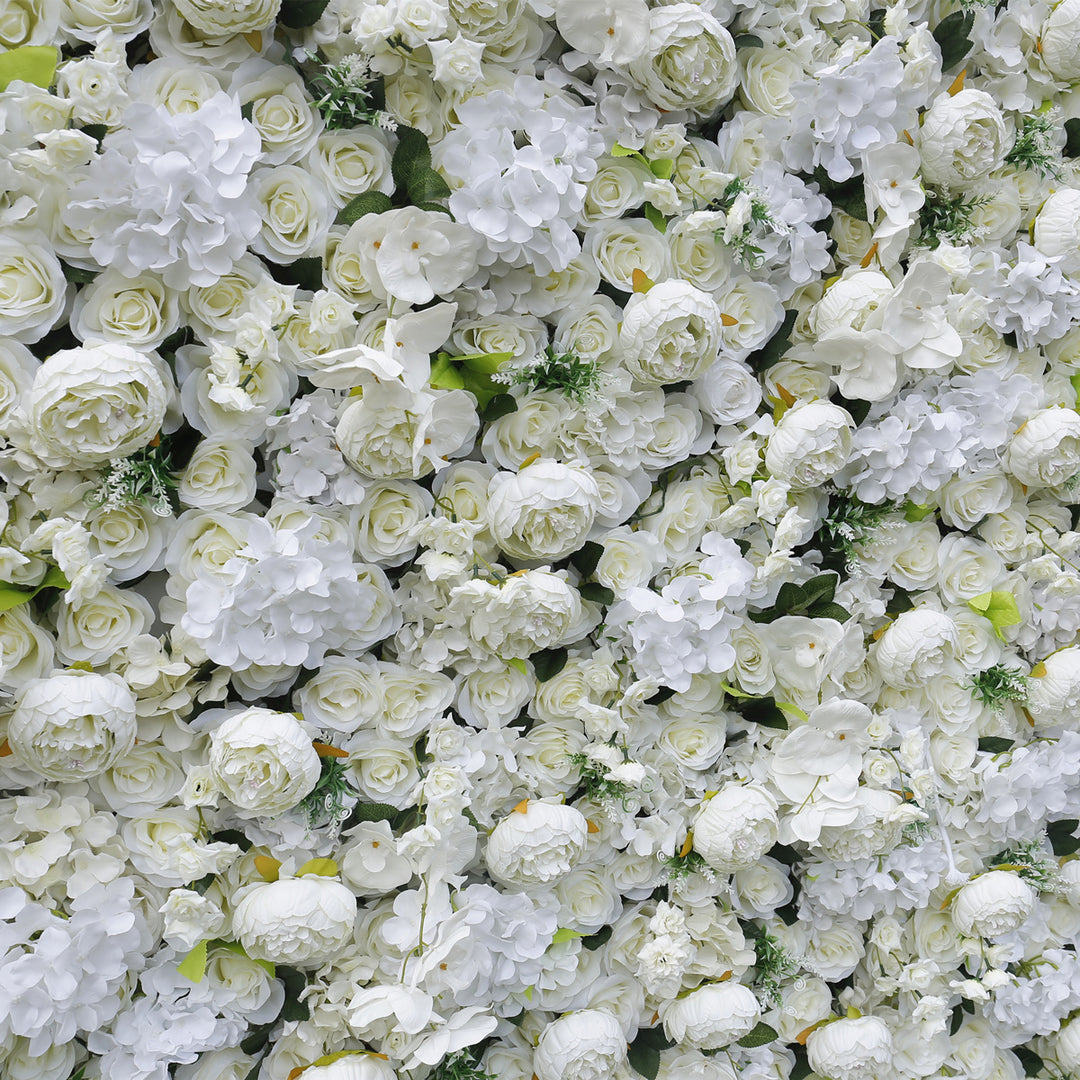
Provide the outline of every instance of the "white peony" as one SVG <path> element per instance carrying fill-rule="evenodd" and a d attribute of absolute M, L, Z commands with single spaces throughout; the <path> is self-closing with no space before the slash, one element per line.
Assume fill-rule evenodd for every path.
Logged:
<path fill-rule="evenodd" d="M 1005 468 L 1021 483 L 1031 488 L 1055 487 L 1067 483 L 1080 472 L 1080 414 L 1069 408 L 1048 408 L 1035 413 L 1014 434 L 1005 454 Z"/>
<path fill-rule="evenodd" d="M 874 656 L 882 677 L 888 685 L 898 688 L 915 688 L 934 676 L 942 674 L 954 666 L 961 651 L 959 632 L 955 622 L 947 614 L 924 607 L 902 613 L 887 628 L 876 645 Z"/>
<path fill-rule="evenodd" d="M 893 1046 L 891 1033 L 883 1021 L 875 1016 L 834 1020 L 811 1032 L 806 1041 L 808 1059 L 812 1069 L 825 1080 L 891 1080 L 894 1074 L 892 1065 Z"/>
<path fill-rule="evenodd" d="M 528 800 L 499 822 L 487 840 L 486 861 L 491 876 L 501 883 L 523 885 L 546 884 L 568 873 L 582 855 L 588 833 L 588 823 L 583 814 L 572 807 L 535 800 Z"/>
<path fill-rule="evenodd" d="M 627 1044 L 621 1025 L 611 1013 L 598 1009 L 582 1009 L 563 1016 L 549 1024 L 540 1036 L 533 1057 L 533 1069 L 537 1080 L 606 1080 L 617 1075 L 626 1066 Z"/>
<path fill-rule="evenodd" d="M 1009 139 L 1000 108 L 989 94 L 982 90 L 968 88 L 953 94 L 942 92 L 923 115 L 918 137 L 918 146 L 922 159 L 922 176 L 927 183 L 959 188 L 966 188 L 1001 166 L 1009 147 Z"/>
<path fill-rule="evenodd" d="M 765 454 L 766 467 L 772 476 L 786 482 L 794 489 L 816 488 L 840 471 L 846 463 L 850 451 L 854 424 L 847 411 L 827 401 L 814 401 L 797 405 L 784 413 L 768 442 Z"/>
<path fill-rule="evenodd" d="M 692 825 L 693 849 L 711 866 L 722 873 L 729 873 L 754 864 L 771 848 L 778 838 L 777 801 L 766 789 L 753 784 L 728 783 L 714 796 L 705 803 Z"/>
<path fill-rule="evenodd" d="M 267 29 L 275 22 L 282 0 L 194 0 L 176 0 L 175 7 L 187 23 L 203 34 L 213 37 L 250 33 Z"/>
<path fill-rule="evenodd" d="M 1036 905 L 1038 894 L 1032 887 L 1015 873 L 1004 870 L 993 870 L 975 877 L 961 888 L 952 902 L 952 920 L 957 929 L 967 936 L 994 937 L 1014 931 L 1021 926 Z"/>
<path fill-rule="evenodd" d="M 1063 0 L 1052 8 L 1044 20 L 1038 38 L 1038 50 L 1043 64 L 1055 78 L 1071 83 L 1080 80 L 1080 0 Z"/>
<path fill-rule="evenodd" d="M 751 990 L 735 981 L 705 985 L 686 996 L 669 1002 L 662 1011 L 665 1034 L 675 1043 L 704 1050 L 718 1049 L 727 1046 L 748 1034 L 760 1020 L 761 1012 L 759 1003 Z"/>
<path fill-rule="evenodd" d="M 305 1080 L 396 1080 L 397 1075 L 389 1063 L 370 1052 L 362 1051 L 347 1054 L 327 1064 L 315 1064 L 305 1069 L 303 1073 Z"/>

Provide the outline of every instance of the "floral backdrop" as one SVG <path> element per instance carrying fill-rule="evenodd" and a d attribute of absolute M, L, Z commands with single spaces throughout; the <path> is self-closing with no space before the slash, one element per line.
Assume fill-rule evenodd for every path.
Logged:
<path fill-rule="evenodd" d="M 1080 413 L 1080 0 L 676 0 L 0 0 L 0 1045 L 6 1080 L 1065 1080 L 1080 1077 Z"/>

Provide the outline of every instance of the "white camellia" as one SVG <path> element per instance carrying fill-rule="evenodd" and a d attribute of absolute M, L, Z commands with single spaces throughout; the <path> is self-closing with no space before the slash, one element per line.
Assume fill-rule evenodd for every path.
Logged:
<path fill-rule="evenodd" d="M 675 1043 L 705 1050 L 719 1049 L 729 1045 L 748 1034 L 760 1020 L 761 1012 L 759 1003 L 751 990 L 735 981 L 704 985 L 685 997 L 671 1000 L 662 1011 L 665 1034 Z"/>
<path fill-rule="evenodd" d="M 573 807 L 536 800 L 528 800 L 499 822 L 488 839 L 485 858 L 491 876 L 502 883 L 520 885 L 543 884 L 556 880 L 570 871 L 583 853 L 589 829 L 585 816 Z"/>
<path fill-rule="evenodd" d="M 922 159 L 922 174 L 924 181 L 949 187 L 964 188 L 1000 167 L 1010 146 L 1001 110 L 992 97 L 983 90 L 967 88 L 954 94 L 946 93 L 940 94 L 923 116 L 917 143 Z"/>
<path fill-rule="evenodd" d="M 310 738 L 292 715 L 254 706 L 230 717 L 211 733 L 209 764 L 216 787 L 245 817 L 279 813 L 295 805 L 313 788 L 320 775 L 320 761 Z"/>
<path fill-rule="evenodd" d="M 31 681 L 24 688 L 9 722 L 7 740 L 17 760 L 42 777 L 56 781 L 76 781 L 104 772 L 133 747 L 136 735 L 135 697 L 125 682 L 117 675 L 107 675 L 72 669 Z"/>
<path fill-rule="evenodd" d="M 1014 434 L 1005 455 L 1005 467 L 1019 482 L 1030 488 L 1056 487 L 1068 483 L 1080 470 L 1080 414 L 1069 408 L 1047 408 L 1035 413 Z"/>
<path fill-rule="evenodd" d="M 537 1080 L 598 1080 L 602 1077 L 615 1077 L 626 1064 L 627 1044 L 621 1025 L 611 1013 L 600 1009 L 582 1009 L 563 1016 L 550 1023 L 541 1034 L 534 1053 L 532 1065 Z"/>
<path fill-rule="evenodd" d="M 36 372 L 29 397 L 32 448 L 46 464 L 57 467 L 96 465 L 116 457 L 124 457 L 147 445 L 160 430 L 173 391 L 159 361 L 124 344 L 109 343 L 55 352 Z"/>
<path fill-rule="evenodd" d="M 1039 252 L 1051 259 L 1061 257 L 1064 269 L 1074 271 L 1080 267 L 1080 189 L 1067 187 L 1052 192 L 1041 206 L 1032 226 L 1034 245 Z M 1076 6 L 1078 19 L 1078 31 L 1080 31 L 1080 2 Z"/>
<path fill-rule="evenodd" d="M 778 837 L 777 801 L 767 790 L 757 785 L 729 783 L 705 803 L 692 826 L 694 850 L 711 866 L 722 873 L 728 873 L 754 864 L 775 844 Z"/>
<path fill-rule="evenodd" d="M 1014 872 L 1003 870 L 993 870 L 975 877 L 961 888 L 952 902 L 952 918 L 957 930 L 968 936 L 993 937 L 1012 932 L 1022 924 L 1034 908 L 1038 898 L 1037 891 Z"/>
<path fill-rule="evenodd" d="M 850 450 L 854 425 L 847 411 L 827 401 L 816 401 L 797 405 L 785 412 L 769 440 L 765 453 L 765 465 L 774 478 L 786 481 L 793 489 L 816 488 L 836 474 L 846 463 Z"/>
<path fill-rule="evenodd" d="M 541 459 L 515 473 L 499 472 L 491 480 L 488 491 L 487 513 L 490 531 L 501 549 L 515 559 L 550 561 L 559 559 L 579 548 L 593 524 L 600 501 L 599 487 L 588 470 L 579 464 L 568 465 L 556 461 Z"/>
<path fill-rule="evenodd" d="M 625 306 L 619 338 L 624 363 L 636 381 L 646 387 L 700 378 L 715 360 L 720 347 L 721 310 L 711 295 L 686 282 L 674 279 L 654 285 L 646 292 L 634 294 Z"/>
<path fill-rule="evenodd" d="M 235 906 L 232 915 L 233 933 L 251 958 L 308 968 L 317 968 L 334 959 L 351 939 L 357 908 L 356 896 L 337 880 L 313 874 L 306 874 L 301 877 L 256 884 L 250 887 Z"/>
<path fill-rule="evenodd" d="M 885 1023 L 877 1017 L 863 1016 L 832 1021 L 814 1030 L 806 1040 L 808 1059 L 812 1069 L 825 1080 L 891 1080 L 894 1075 L 892 1062 L 894 1050 L 891 1033 Z"/>

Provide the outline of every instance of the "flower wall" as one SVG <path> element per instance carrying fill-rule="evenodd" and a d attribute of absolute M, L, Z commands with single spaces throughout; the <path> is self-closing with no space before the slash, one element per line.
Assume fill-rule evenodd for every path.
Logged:
<path fill-rule="evenodd" d="M 0 898 L 0 1074 L 14 1080 L 1055 1080 L 1080 1077 L 1080 531 L 1080 1 L 853 0 L 0 0 Z"/>

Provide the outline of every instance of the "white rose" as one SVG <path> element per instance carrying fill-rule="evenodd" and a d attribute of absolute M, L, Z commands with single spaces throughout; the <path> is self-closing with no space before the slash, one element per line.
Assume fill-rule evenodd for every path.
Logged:
<path fill-rule="evenodd" d="M 358 554 L 364 561 L 387 567 L 397 566 L 411 558 L 416 551 L 415 528 L 431 510 L 432 499 L 429 493 L 417 484 L 404 480 L 390 480 L 374 483 L 369 487 L 361 505 L 355 540 Z"/>
<path fill-rule="evenodd" d="M 123 826 L 122 835 L 124 848 L 136 870 L 154 884 L 169 887 L 191 883 L 209 873 L 220 874 L 235 862 L 240 853 L 236 846 L 224 842 L 204 843 L 197 839 L 203 829 L 196 810 L 182 807 L 171 807 L 133 818 Z"/>
<path fill-rule="evenodd" d="M 1080 414 L 1070 408 L 1047 408 L 1035 413 L 1013 436 L 1004 458 L 1005 468 L 1021 483 L 1030 488 L 1056 487 L 1065 484 L 1080 471 Z"/>
<path fill-rule="evenodd" d="M 853 425 L 850 415 L 843 409 L 826 401 L 816 401 L 797 405 L 785 412 L 769 440 L 765 453 L 766 468 L 773 477 L 785 481 L 795 490 L 818 487 L 837 473 L 846 463 L 851 445 Z"/>
<path fill-rule="evenodd" d="M 518 666 L 494 660 L 492 664 L 469 673 L 460 681 L 455 706 L 462 719 L 476 728 L 500 727 L 514 719 L 536 691 L 536 682 L 529 666 L 523 672 Z"/>
<path fill-rule="evenodd" d="M 489 528 L 500 548 L 510 556 L 525 560 L 555 561 L 577 549 L 593 525 L 599 501 L 599 490 L 589 471 L 579 465 L 567 465 L 554 461 L 541 459 L 516 473 L 500 472 L 493 477 L 489 486 L 487 511 Z"/>
<path fill-rule="evenodd" d="M 167 288 L 157 275 L 146 272 L 129 279 L 115 270 L 107 269 L 77 294 L 71 321 L 72 331 L 83 341 L 99 341 L 118 342 L 143 350 L 156 348 L 179 326 L 180 314 L 176 291 Z"/>
<path fill-rule="evenodd" d="M 31 681 L 24 688 L 9 722 L 7 737 L 10 748 L 18 761 L 39 775 L 54 781 L 75 781 L 104 772 L 133 747 L 136 735 L 135 699 L 125 682 L 117 676 L 72 670 Z"/>
<path fill-rule="evenodd" d="M 231 90 L 242 106 L 249 106 L 249 118 L 262 138 L 261 164 L 274 166 L 292 162 L 310 151 L 322 129 L 322 121 L 299 74 L 290 67 L 270 63 L 259 58 L 241 65 L 234 75 Z"/>
<path fill-rule="evenodd" d="M 874 651 L 876 662 L 883 679 L 888 685 L 901 689 L 911 689 L 919 686 L 930 678 L 943 673 L 953 665 L 960 650 L 959 632 L 953 620 L 943 613 L 924 607 L 900 614 L 878 641 Z"/>
<path fill-rule="evenodd" d="M 1064 269 L 1076 269 L 1080 258 L 1080 190 L 1073 188 L 1063 188 L 1051 193 L 1040 209 L 1033 224 L 1033 239 L 1035 248 L 1050 260 L 1062 256 Z M 1080 16 L 1080 5 L 1076 6 Z"/>
<path fill-rule="evenodd" d="M 671 277 L 671 258 L 666 239 L 647 221 L 632 218 L 626 219 L 603 220 L 587 230 L 583 247 L 584 253 L 594 261 L 603 279 L 624 292 L 633 293 L 633 271 L 640 270 L 652 281 L 661 282 Z"/>
<path fill-rule="evenodd" d="M 55 325 L 63 313 L 68 295 L 68 286 L 61 266 L 45 236 L 37 231 L 11 229 L 0 234 L 0 334 L 26 344 L 36 343 Z"/>
<path fill-rule="evenodd" d="M 113 811 L 124 816 L 149 813 L 178 793 L 185 780 L 181 762 L 163 745 L 152 743 L 140 743 L 131 748 L 107 771 L 97 778 L 97 784 L 106 802 Z"/>
<path fill-rule="evenodd" d="M 356 897 L 337 880 L 315 875 L 300 877 L 253 885 L 241 898 L 232 912 L 232 929 L 250 958 L 308 968 L 320 967 L 335 958 L 351 939 L 357 910 Z"/>
<path fill-rule="evenodd" d="M 729 783 L 704 804 L 693 824 L 693 848 L 713 869 L 727 873 L 753 864 L 776 843 L 778 836 L 777 801 L 769 792 L 760 786 Z"/>
<path fill-rule="evenodd" d="M 1072 83 L 1080 80 L 1080 0 L 1062 0 L 1047 15 L 1038 34 L 1039 52 L 1043 64 L 1055 78 Z"/>
<path fill-rule="evenodd" d="M 939 562 L 938 585 L 944 603 L 960 605 L 1002 583 L 1006 573 L 1004 560 L 989 545 L 978 539 L 957 533 L 953 533 L 943 539 L 938 549 Z"/>
<path fill-rule="evenodd" d="M 486 426 L 481 445 L 486 459 L 507 470 L 517 471 L 528 458 L 537 456 L 554 457 L 558 454 L 560 432 L 572 417 L 572 404 L 566 396 L 556 391 L 531 393 L 519 400 L 518 408 Z M 484 503 L 486 507 L 486 485 Z"/>
<path fill-rule="evenodd" d="M 734 875 L 732 884 L 735 892 L 742 904 L 758 917 L 767 917 L 778 908 L 790 902 L 794 895 L 794 888 L 783 865 L 774 859 L 762 857 L 757 864 L 737 870 Z"/>
<path fill-rule="evenodd" d="M 485 858 L 491 876 L 501 883 L 509 885 L 547 884 L 568 873 L 583 854 L 588 833 L 588 823 L 583 814 L 572 807 L 534 800 L 529 800 L 496 825 L 488 839 Z"/>
<path fill-rule="evenodd" d="M 1054 1041 L 1054 1055 L 1059 1066 L 1066 1071 L 1080 1071 L 1080 1018 L 1074 1018 L 1061 1026 Z"/>
<path fill-rule="evenodd" d="M 790 50 L 773 46 L 740 50 L 739 56 L 743 69 L 739 90 L 740 97 L 752 111 L 769 116 L 786 116 L 795 104 L 796 98 L 792 90 L 793 85 L 804 78 L 804 67 Z"/>
<path fill-rule="evenodd" d="M 416 759 L 411 746 L 403 745 L 397 739 L 381 739 L 366 732 L 348 741 L 347 747 L 351 754 L 350 771 L 354 783 L 368 800 L 388 803 L 400 810 L 415 803 L 419 775 Z"/>
<path fill-rule="evenodd" d="M 202 940 L 217 937 L 225 927 L 225 916 L 220 907 L 209 897 L 188 889 L 174 889 L 169 894 L 167 901 L 158 910 L 165 917 L 164 939 L 178 950 L 190 950 Z"/>
<path fill-rule="evenodd" d="M 646 200 L 645 185 L 655 178 L 644 162 L 633 158 L 604 159 L 599 162 L 596 174 L 589 182 L 586 189 L 582 218 L 586 224 L 609 218 L 619 218 L 627 211 L 641 206 Z"/>
<path fill-rule="evenodd" d="M 756 281 L 741 273 L 732 278 L 715 296 L 724 316 L 720 330 L 722 348 L 734 359 L 743 360 L 756 348 L 769 339 L 784 320 L 784 307 L 775 288 L 766 282 Z"/>
<path fill-rule="evenodd" d="M 986 517 L 1003 512 L 1011 506 L 1013 499 L 1013 486 L 1002 473 L 995 471 L 964 477 L 955 477 L 946 483 L 940 497 L 940 514 L 946 524 L 957 529 L 971 529 Z"/>
<path fill-rule="evenodd" d="M 256 495 L 256 465 L 250 444 L 244 440 L 214 437 L 201 440 L 178 479 L 177 493 L 182 505 L 208 511 L 237 511 L 248 505 Z"/>
<path fill-rule="evenodd" d="M 298 692 L 295 701 L 306 721 L 320 728 L 343 734 L 351 733 L 362 727 L 373 727 L 385 705 L 385 696 L 377 663 L 369 657 L 358 660 L 330 655 L 320 669 Z"/>
<path fill-rule="evenodd" d="M 715 360 L 720 346 L 720 308 L 710 295 L 685 282 L 674 279 L 653 286 L 645 293 L 636 294 L 627 302 L 620 331 L 620 342 L 624 364 L 638 382 L 645 386 L 656 386 L 700 377 Z"/>
<path fill-rule="evenodd" d="M 392 194 L 394 187 L 391 171 L 391 154 L 385 134 L 374 128 L 357 128 L 326 131 L 319 135 L 307 159 L 307 169 L 325 184 L 329 191 L 332 204 L 339 208 L 356 196 L 368 191 L 380 191 L 385 194 Z"/>
<path fill-rule="evenodd" d="M 730 98 L 738 86 L 739 70 L 734 42 L 727 30 L 711 15 L 694 3 L 676 3 L 649 11 L 649 38 L 647 46 L 629 62 L 629 74 L 653 104 L 668 111 L 686 109 L 700 116 L 709 116 Z"/>
<path fill-rule="evenodd" d="M 62 598 L 57 616 L 57 650 L 60 657 L 69 663 L 80 662 L 103 664 L 136 637 L 148 630 L 154 620 L 154 611 L 149 601 L 137 592 L 105 584 L 91 597 L 73 604 Z"/>
<path fill-rule="evenodd" d="M 891 1080 L 893 1051 L 892 1037 L 886 1024 L 876 1017 L 864 1016 L 833 1021 L 813 1031 L 807 1039 L 806 1045 L 810 1067 L 825 1080 Z"/>
<path fill-rule="evenodd" d="M 760 1007 L 752 991 L 735 981 L 705 985 L 683 998 L 672 1001 L 663 1008 L 662 1015 L 665 1033 L 675 1043 L 705 1050 L 723 1048 L 748 1034 L 760 1020 Z"/>
<path fill-rule="evenodd" d="M 565 1015 L 549 1024 L 540 1036 L 533 1058 L 533 1069 L 538 1080 L 595 1080 L 600 1077 L 614 1077 L 626 1066 L 627 1042 L 621 1026 L 616 1018 L 606 1010 L 582 1009 Z"/>
<path fill-rule="evenodd" d="M 963 886 L 952 901 L 952 919 L 957 929 L 966 936 L 993 937 L 1012 932 L 1021 926 L 1036 905 L 1039 896 L 1032 887 L 1015 873 L 1002 870 L 992 870 L 973 879 Z"/>
<path fill-rule="evenodd" d="M 923 115 L 917 143 L 922 159 L 922 174 L 925 182 L 951 187 L 963 188 L 1000 168 L 1009 149 L 1009 138 L 1000 109 L 988 93 L 975 89 L 964 89 L 954 94 L 941 93 Z"/>
<path fill-rule="evenodd" d="M 719 425 L 733 425 L 747 420 L 754 415 L 761 402 L 761 387 L 753 373 L 744 363 L 725 357 L 710 366 L 703 376 L 698 379 L 692 389 L 703 409 L 713 422 Z"/>
<path fill-rule="evenodd" d="M 674 269 L 678 276 L 699 288 L 715 294 L 731 277 L 735 270 L 735 265 L 729 246 L 716 242 L 716 232 L 726 224 L 726 215 L 719 211 L 695 211 L 670 224 L 666 237 Z"/>
<path fill-rule="evenodd" d="M 333 216 L 327 189 L 301 167 L 294 165 L 279 165 L 274 167 L 258 168 L 252 172 L 248 189 L 262 223 L 261 231 L 251 244 L 252 249 L 275 263 L 291 263 L 302 257 L 323 251 Z"/>
<path fill-rule="evenodd" d="M 245 1080 L 258 1060 L 244 1053 L 242 1049 L 238 1047 L 207 1051 L 200 1054 L 196 1062 L 178 1066 L 176 1072 L 176 1080 Z"/>
<path fill-rule="evenodd" d="M 320 761 L 310 739 L 293 715 L 254 706 L 230 717 L 211 733 L 209 763 L 215 785 L 245 817 L 279 813 L 294 806 L 315 786 L 320 774 Z"/>
<path fill-rule="evenodd" d="M 281 0 L 213 0 L 177 0 L 175 7 L 184 20 L 197 30 L 210 37 L 222 37 L 261 31 L 270 27 L 277 17 Z"/>
<path fill-rule="evenodd" d="M 19 605 L 0 614 L 0 688 L 9 691 L 19 690 L 31 680 L 43 677 L 52 668 L 55 652 L 53 639 L 47 631 L 40 627 L 28 611 L 29 605 Z"/>
<path fill-rule="evenodd" d="M 124 344 L 105 344 L 56 352 L 41 365 L 35 376 L 29 399 L 33 451 L 50 467 L 89 466 L 127 455 L 147 445 L 162 426 L 171 393 L 163 377 L 159 363 Z"/>
<path fill-rule="evenodd" d="M 832 1008 L 832 993 L 827 983 L 818 978 L 801 976 L 783 991 L 783 1008 L 778 1012 L 776 1027 L 782 1041 L 792 1043 L 806 1029 L 829 1015 Z"/>
<path fill-rule="evenodd" d="M 646 586 L 658 569 L 660 554 L 659 543 L 653 534 L 639 530 L 635 532 L 629 526 L 620 526 L 605 535 L 601 542 L 603 549 L 595 569 L 596 580 L 614 591 L 617 597 L 625 596 L 630 589 Z"/>

